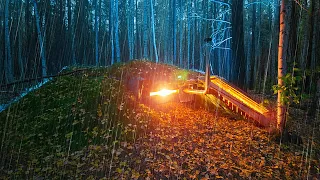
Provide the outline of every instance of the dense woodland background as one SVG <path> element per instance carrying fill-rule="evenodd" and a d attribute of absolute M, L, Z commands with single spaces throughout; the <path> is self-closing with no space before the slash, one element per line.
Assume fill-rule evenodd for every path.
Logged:
<path fill-rule="evenodd" d="M 56 74 L 65 66 L 75 65 L 86 66 L 106 66 L 118 62 L 126 62 L 132 59 L 147 59 L 176 65 L 185 68 L 204 69 L 204 60 L 208 47 L 210 51 L 210 59 L 213 74 L 217 74 L 231 81 L 245 89 L 253 89 L 259 92 L 271 93 L 271 86 L 277 83 L 277 56 L 279 29 L 279 16 L 280 4 L 279 0 L 231 0 L 227 1 L 217 0 L 125 0 L 121 1 L 113 0 L 44 0 L 40 1 L 32 0 L 23 0 L 15 1 L 5 0 L 0 2 L 0 35 L 1 39 L 0 50 L 0 84 L 8 84 L 16 81 Z M 297 81 L 295 87 L 301 87 L 299 93 L 311 94 L 316 92 L 316 81 L 319 76 L 320 38 L 320 2 L 316 0 L 286 0 L 286 17 L 288 41 L 285 45 L 287 54 L 287 67 L 288 77 L 295 77 Z"/>

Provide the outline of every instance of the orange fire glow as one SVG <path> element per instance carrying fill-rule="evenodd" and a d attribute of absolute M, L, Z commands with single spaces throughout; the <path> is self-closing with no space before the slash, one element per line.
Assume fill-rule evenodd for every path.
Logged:
<path fill-rule="evenodd" d="M 150 96 L 160 96 L 164 97 L 172 94 L 178 93 L 178 90 L 172 90 L 162 89 L 162 90 L 155 92 L 150 92 Z"/>

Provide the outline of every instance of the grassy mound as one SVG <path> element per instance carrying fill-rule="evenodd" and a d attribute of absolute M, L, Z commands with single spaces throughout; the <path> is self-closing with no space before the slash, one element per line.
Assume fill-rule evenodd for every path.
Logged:
<path fill-rule="evenodd" d="M 135 102 L 136 100 L 132 93 L 128 92 L 126 87 L 126 82 L 129 77 L 139 75 L 151 80 L 161 77 L 164 79 L 173 79 L 177 74 L 181 74 L 182 80 L 186 79 L 189 73 L 171 66 L 139 61 L 135 61 L 127 64 L 118 64 L 108 68 L 95 69 L 91 68 L 79 71 L 75 68 L 67 69 L 62 73 L 67 73 L 71 71 L 78 71 L 76 73 L 56 78 L 45 86 L 29 94 L 20 101 L 14 104 L 5 111 L 0 114 L 0 120 L 1 154 L 0 175 L 12 177 L 45 177 L 43 176 L 71 177 L 90 166 L 96 167 L 96 162 L 86 162 L 83 157 L 90 156 L 97 145 L 103 149 L 105 158 L 109 158 L 111 150 L 124 138 L 132 139 L 136 139 L 136 133 L 140 131 L 128 132 L 123 126 L 127 124 L 135 124 L 138 118 L 140 125 L 147 125 L 147 120 L 150 119 L 148 114 L 149 108 Z M 140 111 L 141 117 L 135 117 Z M 144 128 L 144 126 L 139 126 L 139 129 Z M 86 176 L 91 173 L 85 173 Z"/>
<path fill-rule="evenodd" d="M 290 177 L 290 173 L 305 178 L 308 173 L 312 175 L 316 174 L 316 162 L 310 157 L 307 162 L 301 161 L 305 155 L 299 151 L 293 152 L 269 141 L 269 135 L 263 130 L 253 126 L 247 122 L 231 120 L 218 105 L 210 105 L 209 100 L 203 97 L 196 100 L 202 103 L 207 101 L 207 106 L 194 107 L 190 104 L 171 103 L 159 104 L 143 100 L 139 101 L 134 92 L 128 91 L 128 80 L 132 77 L 139 76 L 150 82 L 159 81 L 173 81 L 178 84 L 197 74 L 171 66 L 142 61 L 134 61 L 126 64 L 118 64 L 108 68 L 93 68 L 85 69 L 69 75 L 58 77 L 41 88 L 29 94 L 0 114 L 0 135 L 1 139 L 0 164 L 0 178 L 33 179 L 117 179 L 122 178 L 126 179 L 175 177 L 180 178 L 224 178 L 228 177 L 241 178 L 255 177 L 260 178 L 277 178 Z M 65 72 L 77 71 L 77 68 L 69 68 Z M 213 113 L 209 113 L 203 108 L 210 108 Z M 209 97 L 211 103 L 214 97 Z M 258 171 L 254 166 L 259 166 Z"/>

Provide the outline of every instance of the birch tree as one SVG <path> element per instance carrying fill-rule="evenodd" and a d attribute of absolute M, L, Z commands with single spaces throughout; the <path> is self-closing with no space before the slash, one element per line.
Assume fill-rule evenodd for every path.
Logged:
<path fill-rule="evenodd" d="M 158 54 L 156 45 L 155 30 L 155 22 L 154 13 L 153 0 L 150 0 L 151 14 L 151 19 L 152 31 L 153 45 L 156 61 L 157 64 L 159 62 L 158 58 Z"/>
<path fill-rule="evenodd" d="M 286 45 L 287 41 L 286 36 L 286 25 L 285 21 L 286 15 L 286 8 L 287 0 L 283 0 L 281 1 L 280 20 L 280 29 L 279 36 L 278 57 L 278 87 L 282 87 L 284 84 L 282 77 L 284 77 L 286 73 Z M 281 132 L 283 132 L 285 124 L 286 118 L 286 108 L 282 97 L 283 91 L 281 88 L 278 90 L 277 107 L 277 129 Z"/>

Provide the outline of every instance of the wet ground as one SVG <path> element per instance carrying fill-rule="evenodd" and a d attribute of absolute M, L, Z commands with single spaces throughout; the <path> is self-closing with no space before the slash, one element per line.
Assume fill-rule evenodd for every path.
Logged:
<path fill-rule="evenodd" d="M 278 144 L 270 140 L 270 135 L 265 131 L 244 120 L 232 120 L 228 117 L 222 117 L 218 114 L 212 113 L 199 109 L 195 109 L 179 103 L 168 103 L 155 106 L 153 113 L 155 117 L 151 122 L 152 128 L 148 128 L 143 136 L 136 139 L 135 142 L 121 142 L 121 147 L 114 151 L 114 155 L 111 165 L 112 168 L 109 175 L 116 179 L 121 178 L 125 179 L 130 178 L 136 179 L 140 178 L 161 179 L 208 179 L 219 178 L 223 179 L 228 178 L 232 179 L 247 178 L 287 179 L 306 178 L 311 171 L 315 171 L 314 165 L 315 161 L 306 160 L 299 147 L 293 148 Z M 132 124 L 126 128 L 135 128 Z"/>

